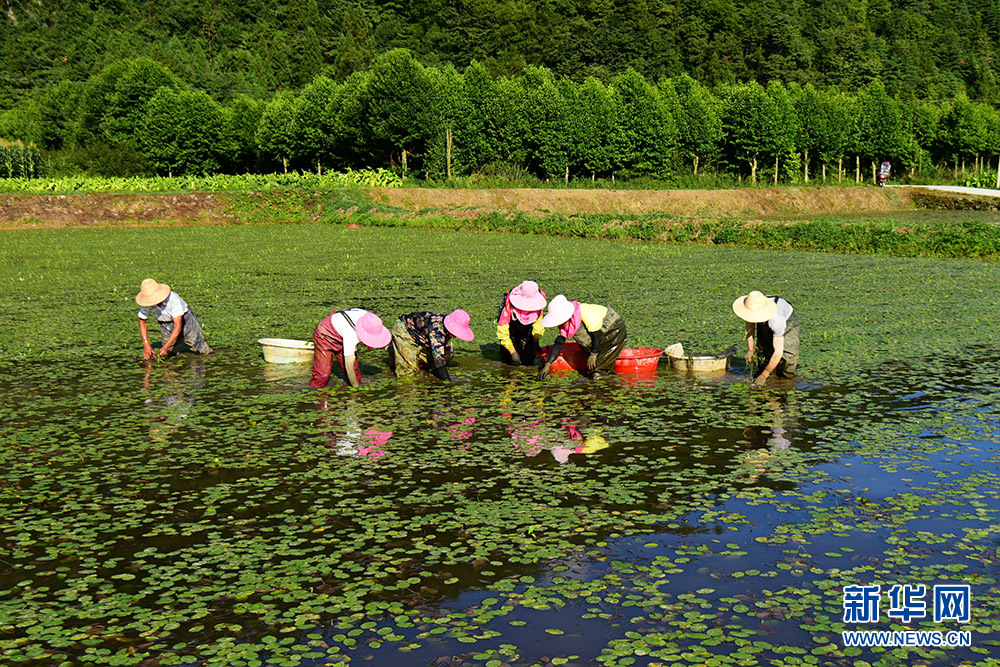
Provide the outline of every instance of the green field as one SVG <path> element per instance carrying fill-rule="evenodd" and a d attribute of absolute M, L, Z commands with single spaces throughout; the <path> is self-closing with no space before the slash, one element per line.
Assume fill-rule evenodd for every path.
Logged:
<path fill-rule="evenodd" d="M 316 322 L 336 307 L 363 304 L 388 321 L 410 310 L 466 308 L 472 315 L 477 342 L 459 346 L 465 354 L 479 354 L 479 345 L 495 343 L 492 322 L 502 293 L 525 278 L 535 279 L 551 297 L 561 292 L 573 299 L 610 304 L 626 318 L 632 342 L 663 347 L 678 340 L 689 348 L 720 349 L 739 339 L 741 325 L 729 309 L 734 297 L 756 288 L 785 296 L 801 313 L 809 374 L 877 365 L 889 359 L 910 360 L 993 340 L 1000 265 L 989 261 L 890 258 L 534 237 L 310 225 L 194 228 L 6 231 L 0 245 L 0 278 L 7 286 L 0 340 L 5 359 L 124 357 L 140 353 L 133 300 L 140 281 L 149 275 L 169 284 L 197 310 L 213 345 L 232 357 L 256 359 L 258 336 L 308 338 Z"/>
<path fill-rule="evenodd" d="M 997 538 L 1000 534 L 999 356 L 994 349 L 1000 265 L 992 261 L 851 255 L 327 225 L 7 231 L 0 240 L 0 529 L 0 663 L 33 665 L 473 665 L 518 667 L 560 665 L 995 665 L 1000 638 Z M 528 277 L 553 295 L 612 305 L 626 320 L 631 348 L 682 343 L 689 352 L 715 351 L 740 342 L 743 326 L 730 309 L 734 298 L 754 288 L 784 296 L 797 308 L 802 329 L 801 378 L 792 389 L 751 391 L 741 365 L 722 378 L 690 378 L 661 367 L 652 378 L 615 376 L 592 382 L 561 373 L 539 383 L 532 372 L 500 365 L 492 323 L 503 292 Z M 378 350 L 361 354 L 364 387 L 307 392 L 308 366 L 264 364 L 257 337 L 306 338 L 333 307 L 366 306 L 389 323 L 410 310 L 469 310 L 476 341 L 457 344 L 450 386 L 431 378 L 395 380 Z M 842 587 L 875 583 L 972 585 L 972 622 L 916 620 L 907 629 L 969 631 L 969 648 L 844 648 L 841 631 L 903 628 L 885 616 L 871 627 L 843 623 Z M 169 283 L 197 312 L 216 355 L 143 365 L 133 298 L 145 276 Z"/>

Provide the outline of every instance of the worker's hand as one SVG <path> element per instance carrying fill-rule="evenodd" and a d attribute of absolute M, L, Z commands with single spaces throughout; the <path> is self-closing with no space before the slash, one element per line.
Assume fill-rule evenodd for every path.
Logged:
<path fill-rule="evenodd" d="M 748 365 L 751 364 L 753 359 L 754 355 L 753 351 L 748 351 L 745 356 L 745 361 Z"/>
<path fill-rule="evenodd" d="M 765 384 L 767 380 L 767 376 L 761 373 L 752 383 L 752 387 L 757 389 L 762 388 Z"/>
<path fill-rule="evenodd" d="M 170 349 L 165 346 L 164 346 L 160 348 L 159 355 L 161 357 L 165 357 L 169 354 L 169 350 Z"/>
<path fill-rule="evenodd" d="M 537 377 L 540 380 L 544 380 L 549 373 L 551 369 L 551 363 L 545 363 L 540 370 Z"/>
<path fill-rule="evenodd" d="M 521 359 L 516 349 L 510 351 L 511 361 L 513 365 L 521 365 Z"/>
<path fill-rule="evenodd" d="M 155 354 L 152 347 L 148 343 L 144 343 L 143 348 L 143 358 L 146 360 L 150 360 L 154 358 Z"/>
<path fill-rule="evenodd" d="M 598 356 L 596 352 L 592 352 L 588 357 L 587 362 L 587 367 L 588 371 L 592 373 L 596 370 L 597 366 L 597 360 Z"/>

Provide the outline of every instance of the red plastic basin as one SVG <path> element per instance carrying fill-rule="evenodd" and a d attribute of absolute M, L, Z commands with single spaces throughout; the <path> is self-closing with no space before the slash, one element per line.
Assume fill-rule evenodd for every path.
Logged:
<path fill-rule="evenodd" d="M 621 373 L 656 373 L 659 357 L 663 354 L 663 350 L 658 348 L 625 348 L 614 364 L 615 371 Z M 567 342 L 563 346 L 559 356 L 553 363 L 552 370 L 573 370 L 585 373 L 588 355 L 579 348 L 578 344 L 571 342 Z M 546 357 L 552 346 L 543 348 L 543 352 Z"/>
<path fill-rule="evenodd" d="M 575 370 L 579 372 L 586 372 L 587 360 L 588 355 L 580 349 L 578 344 L 574 342 L 566 342 L 561 349 L 560 354 L 553 363 L 551 367 L 552 370 Z M 552 346 L 547 346 L 542 349 L 543 353 L 543 361 L 548 356 Z"/>
<path fill-rule="evenodd" d="M 663 350 L 658 348 L 629 348 L 623 350 L 620 356 L 615 362 L 614 369 L 620 373 L 655 373 L 657 369 L 659 357 L 663 354 Z"/>

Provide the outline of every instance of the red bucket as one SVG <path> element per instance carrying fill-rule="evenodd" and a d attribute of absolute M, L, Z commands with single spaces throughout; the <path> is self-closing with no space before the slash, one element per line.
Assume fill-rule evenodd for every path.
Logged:
<path fill-rule="evenodd" d="M 663 354 L 663 350 L 658 348 L 629 348 L 622 351 L 614 366 L 615 372 L 636 374 L 655 373 L 657 369 L 659 357 Z M 582 351 L 575 342 L 567 342 L 563 346 L 559 356 L 553 363 L 552 370 L 573 370 L 586 373 L 588 353 Z M 546 358 L 552 346 L 543 348 L 543 352 Z"/>
<path fill-rule="evenodd" d="M 663 350 L 658 348 L 631 348 L 624 349 L 616 361 L 614 367 L 616 372 L 621 373 L 655 373 L 657 370 L 659 357 L 663 354 Z"/>
<path fill-rule="evenodd" d="M 566 342 L 561 349 L 560 354 L 553 363 L 551 367 L 552 370 L 574 370 L 580 372 L 586 372 L 587 368 L 587 360 L 588 354 L 582 351 L 577 343 L 573 342 Z M 543 355 L 543 360 L 547 358 L 552 346 L 547 346 L 542 349 Z"/>

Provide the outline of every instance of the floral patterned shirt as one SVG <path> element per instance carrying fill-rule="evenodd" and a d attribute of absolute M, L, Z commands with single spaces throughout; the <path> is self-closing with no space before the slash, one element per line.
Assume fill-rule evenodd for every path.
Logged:
<path fill-rule="evenodd" d="M 435 365 L 446 363 L 446 354 L 451 352 L 451 346 L 447 339 L 448 334 L 444 324 L 444 315 L 428 312 L 415 312 L 404 315 L 400 318 L 416 343 L 423 347 L 429 348 L 432 361 Z"/>

